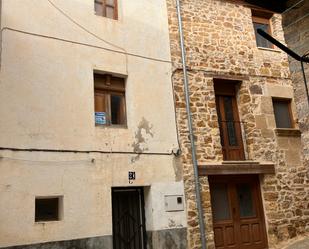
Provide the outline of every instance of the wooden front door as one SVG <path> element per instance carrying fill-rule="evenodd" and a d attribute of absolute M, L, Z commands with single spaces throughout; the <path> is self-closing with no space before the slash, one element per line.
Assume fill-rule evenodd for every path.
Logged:
<path fill-rule="evenodd" d="M 213 216 L 213 224 L 215 239 L 215 243 L 216 249 L 263 249 L 267 248 L 267 241 L 264 217 L 259 186 L 259 180 L 257 175 L 246 175 L 244 176 L 218 176 L 209 178 L 210 185 L 211 201 Z"/>
<path fill-rule="evenodd" d="M 145 230 L 144 213 L 143 188 L 116 188 L 112 190 L 112 207 L 113 229 L 113 249 L 146 249 Z"/>

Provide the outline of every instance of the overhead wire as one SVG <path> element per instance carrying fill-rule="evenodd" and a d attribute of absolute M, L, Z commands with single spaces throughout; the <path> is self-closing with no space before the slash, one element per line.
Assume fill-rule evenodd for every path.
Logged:
<path fill-rule="evenodd" d="M 301 0 L 299 1 L 291 6 L 291 7 L 288 8 L 283 12 L 280 14 L 282 15 L 294 8 L 299 4 L 305 0 Z"/>
<path fill-rule="evenodd" d="M 107 44 L 114 47 L 119 49 L 127 53 L 127 51 L 123 48 L 102 38 L 89 30 L 80 24 L 70 16 L 53 2 L 50 0 L 46 0 L 56 9 L 64 16 L 73 23 L 83 30 L 101 41 L 102 41 Z"/>
<path fill-rule="evenodd" d="M 79 163 L 86 162 L 92 163 L 93 161 L 94 160 L 98 160 L 96 159 L 73 160 L 36 160 L 21 158 L 10 157 L 4 156 L 0 156 L 0 161 L 4 159 L 8 160 L 19 161 L 31 162 L 38 163 L 54 163 L 52 164 L 59 163 L 76 163 L 81 162 Z"/>
<path fill-rule="evenodd" d="M 96 34 L 92 32 L 88 29 L 83 26 L 75 20 L 69 15 L 59 7 L 53 2 L 51 0 L 47 0 L 50 4 L 53 7 L 58 11 L 65 17 L 70 21 L 81 29 L 94 37 L 99 40 L 111 46 L 121 50 L 123 51 L 125 55 L 126 67 L 126 72 L 128 75 L 128 57 L 127 59 L 128 54 L 126 50 L 125 49 L 106 40 Z"/>
<path fill-rule="evenodd" d="M 90 44 L 63 38 L 59 37 L 52 36 L 40 34 L 37 33 L 10 27 L 2 27 L 1 30 L 1 36 L 2 38 L 2 33 L 6 30 L 8 30 L 34 36 L 50 39 L 61 41 L 84 46 L 100 49 L 125 55 L 126 65 L 126 72 L 128 75 L 128 56 L 129 56 L 160 62 L 172 64 L 171 60 L 164 59 L 146 56 L 127 52 L 125 49 L 104 39 L 93 32 L 89 30 L 82 25 L 80 24 L 64 11 L 56 5 L 56 4 L 49 0 L 47 0 L 49 4 L 65 17 L 71 22 L 76 25 L 81 29 L 97 39 L 117 49 L 107 48 L 107 47 Z M 0 69 L 2 64 L 1 58 L 2 60 L 2 52 L 0 55 Z M 2 49 L 3 38 L 1 41 L 1 47 Z"/>

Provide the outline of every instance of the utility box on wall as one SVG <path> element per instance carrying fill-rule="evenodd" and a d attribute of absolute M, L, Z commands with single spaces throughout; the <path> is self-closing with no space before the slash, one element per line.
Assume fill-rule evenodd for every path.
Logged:
<path fill-rule="evenodd" d="M 183 211 L 184 209 L 184 204 L 183 195 L 166 195 L 165 198 L 165 210 L 166 212 L 179 211 Z"/>

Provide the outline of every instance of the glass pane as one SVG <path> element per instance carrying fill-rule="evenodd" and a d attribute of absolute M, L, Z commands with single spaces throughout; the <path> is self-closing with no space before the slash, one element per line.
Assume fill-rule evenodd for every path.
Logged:
<path fill-rule="evenodd" d="M 225 184 L 217 184 L 211 187 L 211 198 L 212 206 L 213 210 L 214 220 L 226 220 L 230 219 L 230 212 L 228 194 L 227 185 Z"/>
<path fill-rule="evenodd" d="M 272 48 L 272 44 L 267 40 L 257 33 L 257 29 L 262 29 L 264 32 L 269 33 L 269 25 L 267 24 L 257 23 L 253 23 L 255 32 L 256 42 L 258 47 L 261 47 Z"/>
<path fill-rule="evenodd" d="M 124 124 L 124 97 L 119 95 L 111 95 L 111 118 L 112 124 Z"/>
<path fill-rule="evenodd" d="M 106 17 L 110 18 L 114 18 L 114 7 L 106 6 Z"/>
<path fill-rule="evenodd" d="M 251 186 L 248 184 L 239 184 L 241 185 L 237 185 L 237 192 L 240 210 L 240 217 L 250 217 L 255 216 L 255 211 L 253 205 L 252 197 Z"/>
<path fill-rule="evenodd" d="M 229 144 L 231 146 L 237 146 L 238 144 L 237 140 L 235 127 L 234 120 L 233 110 L 232 101 L 232 97 L 227 96 L 225 97 L 224 98 L 224 106 L 226 122 L 227 132 L 228 132 Z"/>
<path fill-rule="evenodd" d="M 103 15 L 103 5 L 101 1 L 95 1 L 95 13 L 98 15 Z"/>
<path fill-rule="evenodd" d="M 277 128 L 292 128 L 292 126 L 289 109 L 289 102 L 279 101 L 275 101 L 274 99 L 273 104 L 275 117 L 276 123 Z"/>

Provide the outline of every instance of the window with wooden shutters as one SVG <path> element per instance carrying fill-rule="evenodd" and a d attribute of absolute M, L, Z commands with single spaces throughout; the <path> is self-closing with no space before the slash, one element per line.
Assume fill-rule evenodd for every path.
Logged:
<path fill-rule="evenodd" d="M 260 35 L 257 32 L 258 29 L 262 29 L 265 32 L 271 35 L 271 27 L 270 20 L 273 14 L 274 13 L 269 12 L 265 12 L 260 10 L 252 10 L 252 17 L 253 25 L 255 33 L 256 43 L 258 47 L 271 48 L 273 48 L 273 44 L 271 43 Z"/>
<path fill-rule="evenodd" d="M 273 100 L 274 116 L 275 114 L 276 127 L 279 128 L 293 128 L 292 116 L 291 111 L 291 100 L 289 99 L 278 99 L 274 98 Z"/>
<path fill-rule="evenodd" d="M 126 125 L 125 99 L 125 79 L 123 78 L 115 77 L 111 75 L 104 75 L 94 73 L 94 92 L 95 124 L 98 125 L 108 126 L 109 125 Z"/>
<path fill-rule="evenodd" d="M 95 13 L 98 15 L 109 18 L 114 19 L 118 19 L 117 2 L 117 0 L 96 0 L 94 1 L 95 7 Z"/>

